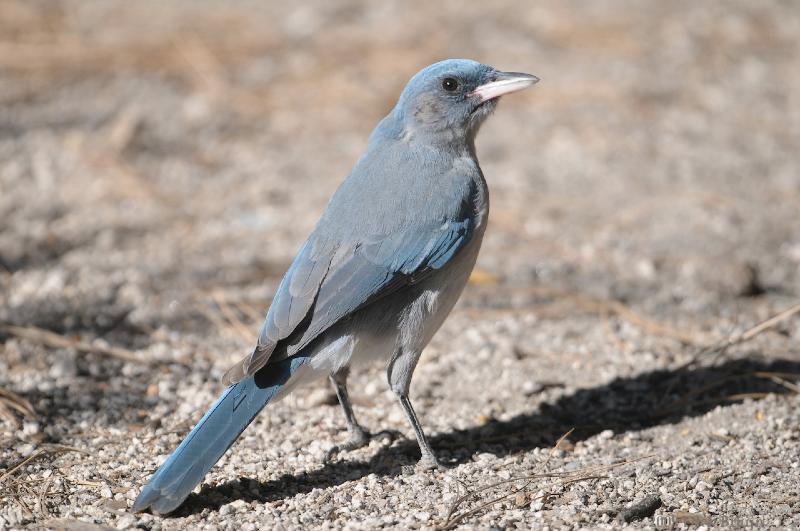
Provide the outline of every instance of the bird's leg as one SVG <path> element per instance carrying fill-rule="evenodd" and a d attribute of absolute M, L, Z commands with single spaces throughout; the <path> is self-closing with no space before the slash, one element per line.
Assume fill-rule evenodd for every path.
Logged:
<path fill-rule="evenodd" d="M 425 435 L 410 401 L 407 395 L 398 395 L 399 401 L 415 433 L 421 453 L 421 458 L 417 465 L 420 469 L 430 470 L 439 468 L 439 463 Z"/>
<path fill-rule="evenodd" d="M 403 352 L 393 358 L 387 370 L 387 375 L 390 386 L 397 397 L 415 433 L 421 454 L 421 458 L 417 466 L 422 469 L 428 470 L 439 468 L 439 463 L 426 437 L 408 396 L 412 374 L 421 353 L 409 353 Z"/>
<path fill-rule="evenodd" d="M 369 433 L 358 422 L 355 416 L 352 405 L 346 385 L 346 381 L 349 374 L 349 368 L 345 367 L 339 371 L 330 375 L 330 379 L 333 385 L 347 423 L 350 436 L 350 440 L 339 448 L 341 450 L 355 449 L 367 443 L 369 439 Z"/>
<path fill-rule="evenodd" d="M 399 434 L 391 430 L 386 430 L 372 434 L 360 425 L 356 419 L 346 386 L 346 381 L 350 369 L 346 367 L 330 375 L 330 379 L 334 387 L 345 417 L 350 435 L 349 439 L 344 444 L 336 445 L 327 452 L 325 460 L 329 461 L 338 453 L 357 449 L 367 445 L 372 438 L 383 437 L 388 437 L 391 443 Z"/>

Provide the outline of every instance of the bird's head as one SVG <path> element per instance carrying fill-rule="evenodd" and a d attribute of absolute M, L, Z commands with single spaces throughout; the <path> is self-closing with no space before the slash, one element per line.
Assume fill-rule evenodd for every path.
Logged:
<path fill-rule="evenodd" d="M 461 59 L 449 59 L 430 65 L 413 76 L 402 93 L 393 113 L 397 122 L 395 126 L 402 128 L 402 135 L 410 137 L 423 137 L 429 140 L 437 139 L 444 141 L 472 140 L 482 122 L 494 110 L 500 96 L 524 89 L 537 82 L 538 78 L 529 74 L 499 71 L 489 66 L 471 60 Z"/>

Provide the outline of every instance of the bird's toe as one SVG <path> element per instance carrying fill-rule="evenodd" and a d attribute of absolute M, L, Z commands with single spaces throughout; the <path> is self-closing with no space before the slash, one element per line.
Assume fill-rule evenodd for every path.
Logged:
<path fill-rule="evenodd" d="M 401 432 L 397 430 L 389 429 L 385 429 L 373 434 L 369 435 L 371 439 L 377 439 L 386 440 L 389 445 L 393 443 L 398 440 L 404 439 L 405 435 Z"/>
<path fill-rule="evenodd" d="M 390 446 L 396 440 L 405 437 L 402 433 L 396 430 L 382 430 L 373 434 L 363 429 L 352 431 L 349 439 L 344 443 L 332 447 L 326 454 L 324 460 L 326 462 L 332 461 L 338 454 L 358 449 L 368 445 L 371 440 L 376 439 L 386 440 Z"/>

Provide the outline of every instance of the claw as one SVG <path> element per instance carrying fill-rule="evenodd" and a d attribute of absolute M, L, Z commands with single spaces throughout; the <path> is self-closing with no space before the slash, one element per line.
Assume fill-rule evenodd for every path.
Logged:
<path fill-rule="evenodd" d="M 373 434 L 363 430 L 352 432 L 350 438 L 343 444 L 333 446 L 326 454 L 324 458 L 324 462 L 329 462 L 340 453 L 358 449 L 368 445 L 371 440 L 376 439 L 386 439 L 390 446 L 396 439 L 404 438 L 403 434 L 396 430 L 386 429 Z"/>

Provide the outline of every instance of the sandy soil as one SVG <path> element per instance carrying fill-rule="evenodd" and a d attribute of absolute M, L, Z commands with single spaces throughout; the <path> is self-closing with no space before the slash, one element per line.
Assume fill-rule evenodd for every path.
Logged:
<path fill-rule="evenodd" d="M 789 318 L 723 351 L 697 353 L 800 301 L 800 12 L 792 2 L 519 2 L 465 3 L 289 2 L 28 2 L 0 2 L 0 390 L 0 527 L 195 529 L 434 527 L 560 528 L 800 526 L 799 318 Z M 364 148 L 370 130 L 392 105 L 408 77 L 424 65 L 444 57 L 471 57 L 507 70 L 530 71 L 543 79 L 534 89 L 503 102 L 478 139 L 478 150 L 492 193 L 492 217 L 475 276 L 458 306 L 426 352 L 416 372 L 411 394 L 438 453 L 450 468 L 425 475 L 408 468 L 419 456 L 414 440 L 376 443 L 325 465 L 324 452 L 346 438 L 343 417 L 323 381 L 264 411 L 176 515 L 164 518 L 127 512 L 140 487 L 220 392 L 219 376 L 250 347 L 280 277 L 336 187 Z M 413 436 L 385 383 L 381 366 L 357 369 L 350 384 L 360 419 L 372 429 L 393 428 Z"/>

